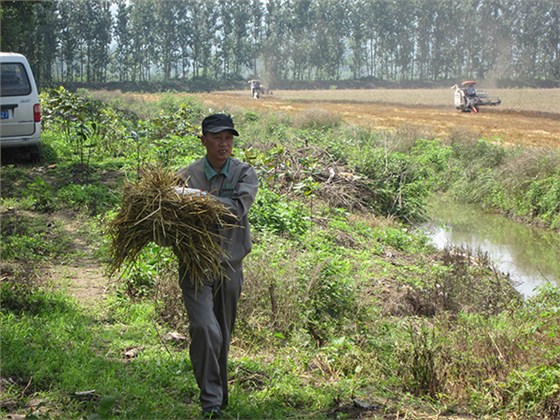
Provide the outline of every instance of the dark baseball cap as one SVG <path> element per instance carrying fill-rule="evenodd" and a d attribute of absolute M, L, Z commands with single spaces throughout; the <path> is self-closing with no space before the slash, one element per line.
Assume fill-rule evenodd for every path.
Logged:
<path fill-rule="evenodd" d="M 231 131 L 235 136 L 239 136 L 239 133 L 235 130 L 233 121 L 231 117 L 225 114 L 213 114 L 206 117 L 202 122 L 202 133 L 205 134 L 209 132 L 212 133 L 218 133 L 224 131 Z"/>

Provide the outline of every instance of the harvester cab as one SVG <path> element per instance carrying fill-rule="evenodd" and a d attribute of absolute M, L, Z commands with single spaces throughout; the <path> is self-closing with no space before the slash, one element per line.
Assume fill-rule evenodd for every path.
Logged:
<path fill-rule="evenodd" d="M 479 112 L 481 106 L 495 106 L 501 104 L 501 99 L 496 97 L 490 97 L 487 92 L 482 91 L 478 91 L 475 89 L 476 81 L 472 80 L 467 80 L 462 82 L 460 86 L 456 84 L 452 87 L 454 90 L 454 102 L 456 109 L 457 109 L 463 112 L 470 112 L 475 113 Z"/>

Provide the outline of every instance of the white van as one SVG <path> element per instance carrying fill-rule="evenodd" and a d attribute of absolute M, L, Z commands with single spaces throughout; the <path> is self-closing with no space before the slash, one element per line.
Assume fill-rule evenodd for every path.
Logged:
<path fill-rule="evenodd" d="M 28 61 L 22 54 L 0 52 L 1 83 L 0 90 L 0 142 L 1 148 L 28 147 L 34 160 L 39 159 L 41 120 L 41 113 L 37 87 Z"/>

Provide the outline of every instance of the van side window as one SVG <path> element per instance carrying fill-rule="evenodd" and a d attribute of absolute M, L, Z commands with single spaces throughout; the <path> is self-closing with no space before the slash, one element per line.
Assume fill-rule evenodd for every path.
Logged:
<path fill-rule="evenodd" d="M 13 96 L 23 96 L 31 94 L 31 85 L 24 66 L 20 63 L 3 63 L 0 65 L 1 69 L 1 81 L 0 92 L 2 97 Z"/>

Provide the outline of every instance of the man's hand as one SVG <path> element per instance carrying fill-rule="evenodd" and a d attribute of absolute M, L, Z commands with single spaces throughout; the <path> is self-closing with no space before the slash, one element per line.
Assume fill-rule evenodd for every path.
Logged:
<path fill-rule="evenodd" d="M 208 192 L 198 189 L 180 186 L 175 186 L 174 188 L 176 193 L 180 195 L 189 195 L 202 196 L 206 196 Z"/>

